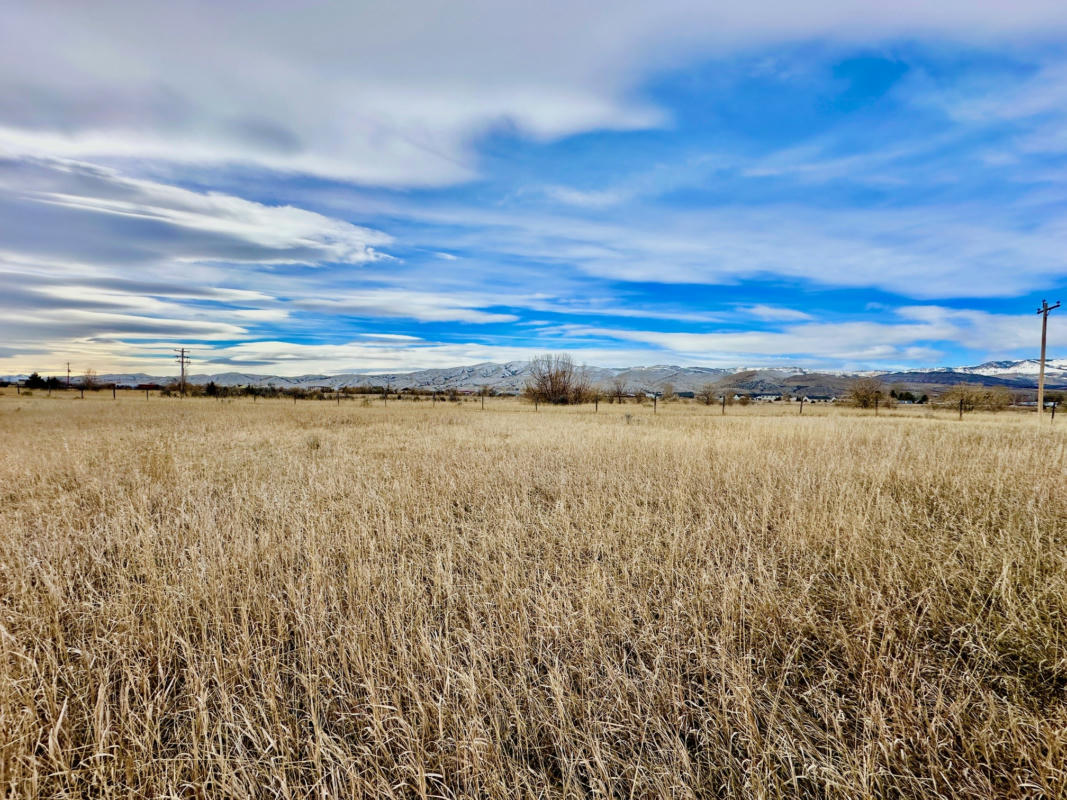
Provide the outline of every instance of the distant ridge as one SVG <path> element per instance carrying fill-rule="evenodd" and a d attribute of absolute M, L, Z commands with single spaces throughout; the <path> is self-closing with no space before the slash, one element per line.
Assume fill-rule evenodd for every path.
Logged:
<path fill-rule="evenodd" d="M 806 391 L 811 394 L 835 394 L 843 392 L 851 381 L 860 375 L 878 377 L 886 383 L 918 388 L 933 388 L 967 382 L 1024 389 L 1036 387 L 1038 366 L 1036 358 L 1016 361 L 990 361 L 979 365 L 898 371 L 839 372 L 810 370 L 794 367 L 720 368 L 662 365 L 618 368 L 587 367 L 588 374 L 593 384 L 606 385 L 619 378 L 632 390 L 659 388 L 670 383 L 676 391 L 693 391 L 708 383 L 750 392 L 765 393 Z M 189 383 L 201 385 L 213 382 L 220 386 L 268 386 L 305 389 L 389 385 L 395 389 L 466 390 L 487 386 L 499 392 L 519 392 L 526 382 L 527 361 L 513 361 L 504 363 L 489 362 L 457 367 L 418 370 L 409 372 L 322 374 L 283 376 L 236 372 L 189 375 Z M 175 376 L 155 376 L 142 373 L 126 374 L 100 374 L 97 379 L 102 383 L 128 387 L 143 384 L 165 384 L 176 380 Z M 1046 383 L 1052 388 L 1067 388 L 1067 359 L 1054 359 L 1046 362 Z M 26 379 L 24 375 L 2 376 L 9 381 Z"/>

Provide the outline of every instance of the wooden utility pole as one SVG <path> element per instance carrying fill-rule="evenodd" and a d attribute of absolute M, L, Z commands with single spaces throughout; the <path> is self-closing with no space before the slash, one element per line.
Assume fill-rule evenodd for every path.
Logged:
<path fill-rule="evenodd" d="M 722 404 L 721 415 L 725 415 L 726 405 L 726 396 L 725 391 L 722 397 Z"/>
<path fill-rule="evenodd" d="M 69 391 L 70 387 L 70 376 L 71 372 L 70 367 L 70 363 L 68 360 L 67 365 L 67 370 L 66 387 Z"/>
<path fill-rule="evenodd" d="M 186 393 L 186 366 L 191 359 L 187 354 L 187 349 L 183 347 L 174 350 L 178 355 L 174 358 L 180 365 L 180 394 L 184 397 Z"/>
<path fill-rule="evenodd" d="M 1060 307 L 1061 303 L 1057 302 L 1050 307 L 1044 298 L 1042 302 L 1042 307 L 1038 309 L 1036 313 L 1042 316 L 1042 326 L 1040 356 L 1037 400 L 1038 408 L 1038 419 L 1041 420 L 1044 408 L 1044 392 L 1045 372 L 1047 329 L 1048 313 Z"/>

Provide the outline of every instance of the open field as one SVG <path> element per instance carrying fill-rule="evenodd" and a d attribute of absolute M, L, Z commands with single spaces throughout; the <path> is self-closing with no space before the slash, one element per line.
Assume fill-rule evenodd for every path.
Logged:
<path fill-rule="evenodd" d="M 547 409 L 504 400 L 464 404 L 186 400 L 101 395 L 19 398 L 8 388 L 0 399 L 0 789 L 7 797 L 966 797 L 1067 797 L 1067 418 L 1039 430 L 1033 414 L 966 415 L 907 408 L 880 416 L 832 407 L 715 407 L 688 405 Z"/>

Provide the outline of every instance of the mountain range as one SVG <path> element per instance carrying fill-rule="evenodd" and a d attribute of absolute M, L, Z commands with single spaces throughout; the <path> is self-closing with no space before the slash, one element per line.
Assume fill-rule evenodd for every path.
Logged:
<path fill-rule="evenodd" d="M 754 393 L 804 392 L 811 395 L 839 395 L 858 377 L 876 377 L 887 384 L 912 390 L 935 391 L 961 382 L 1024 389 L 1036 387 L 1039 364 L 1036 359 L 1014 361 L 990 361 L 974 366 L 947 367 L 898 371 L 873 371 L 853 372 L 808 370 L 795 367 L 716 368 L 663 365 L 620 368 L 587 367 L 588 378 L 594 385 L 607 386 L 620 379 L 631 391 L 662 389 L 668 383 L 676 391 L 694 391 L 707 384 Z M 189 375 L 188 383 L 204 385 L 213 382 L 220 386 L 272 386 L 284 389 L 340 388 L 366 386 L 390 386 L 394 389 L 469 390 L 486 386 L 503 393 L 521 391 L 527 379 L 528 363 L 523 360 L 504 363 L 484 363 L 467 366 L 388 373 L 281 376 L 234 372 Z M 96 378 L 100 383 L 122 386 L 171 383 L 176 377 L 134 374 L 101 374 Z M 1046 361 L 1046 385 L 1052 388 L 1067 388 L 1067 358 Z M 6 381 L 24 380 L 26 375 L 3 376 Z"/>

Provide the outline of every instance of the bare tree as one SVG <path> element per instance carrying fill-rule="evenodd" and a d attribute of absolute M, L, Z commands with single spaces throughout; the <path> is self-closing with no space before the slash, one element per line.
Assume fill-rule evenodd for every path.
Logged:
<path fill-rule="evenodd" d="M 878 379 L 869 377 L 856 380 L 850 388 L 848 397 L 852 405 L 861 408 L 873 408 L 877 404 L 884 403 L 886 396 L 883 385 Z"/>
<path fill-rule="evenodd" d="M 565 404 L 586 402 L 591 396 L 590 383 L 584 367 L 577 367 L 570 356 L 566 354 L 546 354 L 531 359 L 528 369 L 528 376 L 524 392 L 525 396 L 534 401 L 555 404 Z"/>
<path fill-rule="evenodd" d="M 616 376 L 611 382 L 610 387 L 609 394 L 613 401 L 622 404 L 629 392 L 626 380 L 620 376 Z"/>
<path fill-rule="evenodd" d="M 955 408 L 961 407 L 963 411 L 972 411 L 977 409 L 992 411 L 1001 411 L 1012 404 L 1012 392 L 1006 387 L 1001 386 L 987 387 L 975 384 L 960 383 L 943 393 L 938 399 L 938 403 Z"/>
<path fill-rule="evenodd" d="M 712 405 L 716 403 L 719 396 L 714 383 L 707 383 L 702 385 L 696 394 L 697 399 L 706 405 Z"/>
<path fill-rule="evenodd" d="M 660 387 L 660 399 L 664 402 L 669 402 L 677 399 L 677 395 L 673 384 L 669 382 L 663 382 Z"/>
<path fill-rule="evenodd" d="M 89 390 L 94 390 L 99 388 L 96 371 L 90 368 L 85 370 L 84 374 L 83 374 L 81 383 L 83 388 Z"/>

